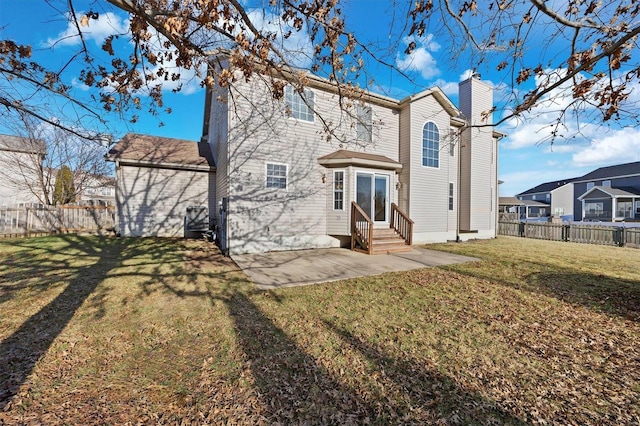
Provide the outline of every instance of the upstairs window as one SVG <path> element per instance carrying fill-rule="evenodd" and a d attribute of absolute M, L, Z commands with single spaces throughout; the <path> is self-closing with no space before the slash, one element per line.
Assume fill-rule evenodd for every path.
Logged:
<path fill-rule="evenodd" d="M 429 122 L 424 125 L 423 130 L 422 159 L 422 165 L 424 166 L 438 168 L 439 166 L 439 158 L 440 138 L 437 126 L 433 122 Z"/>
<path fill-rule="evenodd" d="M 357 104 L 356 107 L 356 121 L 357 141 L 370 142 L 372 141 L 372 109 L 370 106 L 362 105 Z"/>
<path fill-rule="evenodd" d="M 267 163 L 266 168 L 266 187 L 269 188 L 282 189 L 286 189 L 287 185 L 287 165 L 271 163 Z"/>
<path fill-rule="evenodd" d="M 602 186 L 609 187 L 611 187 L 611 180 L 606 180 L 602 182 Z"/>
<path fill-rule="evenodd" d="M 595 183 L 593 182 L 588 182 L 587 185 L 587 190 L 588 190 L 592 189 L 595 185 Z"/>
<path fill-rule="evenodd" d="M 314 92 L 308 89 L 305 89 L 302 95 L 296 91 L 291 85 L 285 87 L 285 101 L 291 116 L 296 119 L 305 121 L 314 122 L 314 116 L 313 109 L 314 107 Z"/>

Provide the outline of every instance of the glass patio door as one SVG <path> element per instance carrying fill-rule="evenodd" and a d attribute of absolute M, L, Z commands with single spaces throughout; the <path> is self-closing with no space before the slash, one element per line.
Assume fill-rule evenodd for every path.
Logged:
<path fill-rule="evenodd" d="M 356 202 L 371 219 L 377 223 L 388 223 L 389 211 L 389 176 L 380 174 L 366 173 L 357 172 L 356 177 Z"/>

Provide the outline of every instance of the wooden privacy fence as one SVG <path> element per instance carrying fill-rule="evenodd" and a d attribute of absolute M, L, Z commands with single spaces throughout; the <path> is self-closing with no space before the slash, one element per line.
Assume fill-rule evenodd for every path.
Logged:
<path fill-rule="evenodd" d="M 93 231 L 114 229 L 115 206 L 98 206 L 66 205 L 57 207 L 47 206 L 40 206 L 0 208 L 0 237 L 24 236 L 41 234 Z"/>
<path fill-rule="evenodd" d="M 499 222 L 498 233 L 504 235 L 558 241 L 567 241 L 580 243 L 604 245 L 617 246 L 624 246 L 640 248 L 640 228 L 631 228 L 615 226 L 580 225 L 574 224 L 557 224 L 545 222 Z"/>

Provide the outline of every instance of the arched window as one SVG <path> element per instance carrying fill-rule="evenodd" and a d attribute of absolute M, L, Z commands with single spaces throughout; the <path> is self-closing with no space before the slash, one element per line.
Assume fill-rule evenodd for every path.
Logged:
<path fill-rule="evenodd" d="M 423 166 L 439 168 L 439 132 L 437 126 L 432 122 L 428 122 L 423 126 L 422 163 Z"/>

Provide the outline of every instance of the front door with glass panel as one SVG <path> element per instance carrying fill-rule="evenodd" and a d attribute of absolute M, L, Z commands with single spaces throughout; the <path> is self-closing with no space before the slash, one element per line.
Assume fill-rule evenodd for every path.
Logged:
<path fill-rule="evenodd" d="M 373 221 L 377 223 L 388 223 L 389 209 L 389 175 L 376 174 L 372 173 L 362 173 L 358 172 L 356 176 L 356 202 Z"/>

